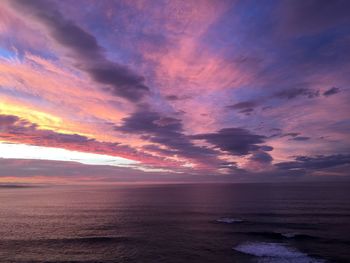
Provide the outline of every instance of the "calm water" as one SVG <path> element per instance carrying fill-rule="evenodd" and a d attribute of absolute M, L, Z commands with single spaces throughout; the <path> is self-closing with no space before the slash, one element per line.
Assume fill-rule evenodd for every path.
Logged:
<path fill-rule="evenodd" d="M 350 262 L 350 184 L 259 184 L 143 185 L 103 187 L 55 187 L 21 188 L 0 188 L 0 262 L 231 262 Z"/>

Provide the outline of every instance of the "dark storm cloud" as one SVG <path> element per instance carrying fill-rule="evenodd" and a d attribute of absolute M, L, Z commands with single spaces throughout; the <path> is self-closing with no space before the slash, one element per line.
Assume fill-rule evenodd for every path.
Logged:
<path fill-rule="evenodd" d="M 286 170 L 293 170 L 302 169 L 315 170 L 329 168 L 342 165 L 349 164 L 350 164 L 350 154 L 338 154 L 336 155 L 319 155 L 311 157 L 307 156 L 299 156 L 295 158 L 295 161 L 278 163 L 276 165 L 278 168 Z"/>
<path fill-rule="evenodd" d="M 66 19 L 53 2 L 49 1 L 34 0 L 30 1 L 20 0 L 16 0 L 10 2 L 15 8 L 20 10 L 27 15 L 29 14 L 33 16 L 39 21 L 48 29 L 51 36 L 56 42 L 68 49 L 76 61 L 76 67 L 86 72 L 97 82 L 108 86 L 107 90 L 113 94 L 122 97 L 131 101 L 139 101 L 150 89 L 145 85 L 143 77 L 138 75 L 125 66 L 108 60 L 105 55 L 103 50 L 99 45 L 95 37 L 77 25 L 72 21 Z"/>
<path fill-rule="evenodd" d="M 327 97 L 338 93 L 340 92 L 340 89 L 336 87 L 333 87 L 329 89 L 324 92 L 323 95 Z"/>
<path fill-rule="evenodd" d="M 253 151 L 257 150 L 261 147 L 256 144 L 264 143 L 265 136 L 257 135 L 251 133 L 247 130 L 242 128 L 224 128 L 215 133 L 200 134 L 191 136 L 192 139 L 200 140 L 204 140 L 214 145 L 221 150 L 228 152 L 234 155 L 246 155 Z"/>
<path fill-rule="evenodd" d="M 206 147 L 195 146 L 191 141 L 190 138 L 183 133 L 183 128 L 181 120 L 174 118 L 162 116 L 160 113 L 143 108 L 137 111 L 128 117 L 124 118 L 121 126 L 116 126 L 115 129 L 119 131 L 140 135 L 151 142 L 165 146 L 169 149 L 164 152 L 164 149 L 157 149 L 153 148 L 152 150 L 156 150 L 165 154 L 178 155 L 196 160 L 200 162 L 208 162 L 213 163 L 216 165 L 218 161 L 216 157 L 217 153 L 216 151 Z"/>

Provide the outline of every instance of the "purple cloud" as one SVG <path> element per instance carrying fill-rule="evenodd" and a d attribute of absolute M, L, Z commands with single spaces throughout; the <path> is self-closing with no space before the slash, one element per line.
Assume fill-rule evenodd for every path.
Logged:
<path fill-rule="evenodd" d="M 93 80 L 108 87 L 104 88 L 113 94 L 124 98 L 134 102 L 138 101 L 149 92 L 149 88 L 146 86 L 144 77 L 140 76 L 133 72 L 126 66 L 113 62 L 106 58 L 103 48 L 99 45 L 97 39 L 92 35 L 80 27 L 70 20 L 66 19 L 54 3 L 46 1 L 38 0 L 29 1 L 15 0 L 10 3 L 27 15 L 32 15 L 47 28 L 51 37 L 58 43 L 69 50 L 71 55 L 76 59 L 75 67 L 88 73 Z"/>
<path fill-rule="evenodd" d="M 247 130 L 242 128 L 224 128 L 215 133 L 200 134 L 191 136 L 189 137 L 196 140 L 204 140 L 212 144 L 217 148 L 223 151 L 229 152 L 234 155 L 246 155 L 253 151 L 257 150 L 261 147 L 256 144 L 264 143 L 266 137 L 264 136 L 253 134 Z"/>
<path fill-rule="evenodd" d="M 216 158 L 217 152 L 214 150 L 207 147 L 200 147 L 191 142 L 192 137 L 187 136 L 183 133 L 184 131 L 181 120 L 175 118 L 163 116 L 158 112 L 143 108 L 138 110 L 128 117 L 123 119 L 122 125 L 114 127 L 116 130 L 139 135 L 151 142 L 166 146 L 169 150 L 165 151 L 169 154 L 171 150 L 172 155 L 177 155 L 199 161 L 202 163 L 213 163 L 213 165 L 217 165 L 218 159 Z M 156 150 L 163 152 L 159 149 Z"/>
<path fill-rule="evenodd" d="M 324 92 L 323 95 L 327 97 L 338 93 L 340 92 L 340 89 L 336 87 L 333 87 L 329 89 Z"/>
<path fill-rule="evenodd" d="M 335 155 L 328 155 L 306 156 L 297 156 L 294 161 L 277 163 L 276 166 L 281 169 L 287 170 L 304 169 L 312 170 L 316 170 L 334 167 L 337 166 L 345 165 L 349 165 L 350 163 L 350 155 L 348 154 L 337 154 Z"/>

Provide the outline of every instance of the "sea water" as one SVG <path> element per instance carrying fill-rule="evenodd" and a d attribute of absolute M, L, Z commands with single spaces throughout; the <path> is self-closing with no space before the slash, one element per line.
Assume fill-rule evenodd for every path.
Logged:
<path fill-rule="evenodd" d="M 350 185 L 345 183 L 305 183 L 291 184 L 282 184 L 151 184 L 103 186 L 51 186 L 29 187 L 0 187 L 0 262 L 202 262 L 282 262 L 302 263 L 335 262 L 350 262 Z"/>

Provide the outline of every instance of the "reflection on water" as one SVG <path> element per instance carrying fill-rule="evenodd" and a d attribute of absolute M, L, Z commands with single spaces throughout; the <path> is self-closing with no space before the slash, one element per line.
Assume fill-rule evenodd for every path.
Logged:
<path fill-rule="evenodd" d="M 108 187 L 64 187 L 0 188 L 0 262 L 63 262 L 67 261 L 86 262 L 325 262 L 350 262 L 350 252 L 347 248 L 350 244 L 350 195 L 347 184 L 225 184 L 171 185 L 128 185 Z"/>

